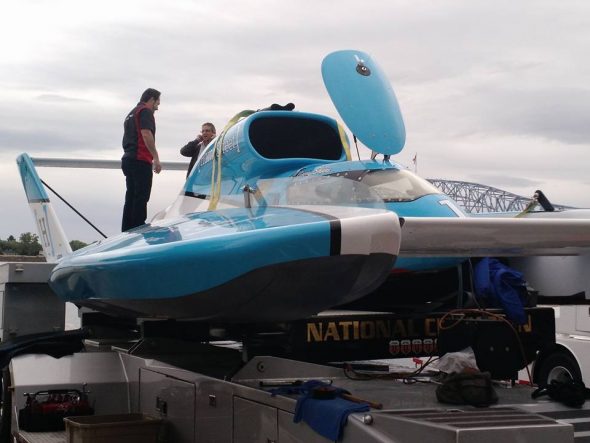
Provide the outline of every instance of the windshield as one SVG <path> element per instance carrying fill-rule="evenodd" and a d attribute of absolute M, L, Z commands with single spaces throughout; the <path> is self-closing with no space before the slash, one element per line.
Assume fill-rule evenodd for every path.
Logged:
<path fill-rule="evenodd" d="M 281 206 L 285 205 L 358 206 L 384 209 L 385 205 L 382 198 L 366 184 L 341 177 L 327 176 L 304 176 L 298 177 L 267 179 L 259 180 L 252 185 L 248 185 L 242 195 L 221 196 L 220 203 L 229 206 Z"/>
<path fill-rule="evenodd" d="M 342 177 L 365 185 L 369 187 L 386 202 L 412 201 L 428 194 L 439 194 L 442 192 L 427 181 L 419 177 L 410 171 L 394 169 L 387 169 L 385 170 L 365 170 L 349 171 L 332 174 L 333 177 Z"/>

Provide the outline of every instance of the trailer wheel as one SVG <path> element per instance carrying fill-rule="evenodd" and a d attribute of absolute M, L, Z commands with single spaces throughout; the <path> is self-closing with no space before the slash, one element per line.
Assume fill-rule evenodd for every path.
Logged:
<path fill-rule="evenodd" d="M 549 385 L 554 380 L 564 382 L 570 380 L 577 380 L 582 381 L 581 371 L 577 362 L 572 356 L 564 352 L 554 352 L 541 361 L 541 366 L 538 370 L 537 375 L 538 373 L 537 379 L 539 386 L 543 387 Z"/>

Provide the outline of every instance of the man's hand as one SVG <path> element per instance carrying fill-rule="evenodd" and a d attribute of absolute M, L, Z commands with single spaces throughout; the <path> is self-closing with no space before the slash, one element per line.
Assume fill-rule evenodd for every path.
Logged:
<path fill-rule="evenodd" d="M 161 164 L 159 160 L 160 159 L 154 159 L 153 164 L 153 169 L 156 174 L 158 174 L 160 173 L 162 169 Z"/>
<path fill-rule="evenodd" d="M 159 160 L 159 156 L 155 144 L 155 140 L 151 130 L 145 129 L 141 129 L 141 134 L 143 137 L 146 147 L 151 154 L 153 159 L 153 164 L 152 164 L 154 172 L 159 174 L 161 170 L 161 165 Z"/>
<path fill-rule="evenodd" d="M 202 134 L 198 134 L 196 138 L 196 142 L 199 143 L 203 141 L 203 138 Z"/>

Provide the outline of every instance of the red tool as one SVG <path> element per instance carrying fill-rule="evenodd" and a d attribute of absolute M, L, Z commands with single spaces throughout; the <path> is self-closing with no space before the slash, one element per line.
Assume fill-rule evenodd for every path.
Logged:
<path fill-rule="evenodd" d="M 374 402 L 356 397 L 350 394 L 343 390 L 334 387 L 328 386 L 323 386 L 321 387 L 313 388 L 312 393 L 312 398 L 319 399 L 331 399 L 339 396 L 344 399 L 352 402 L 359 403 L 363 403 L 368 405 L 372 408 L 377 409 L 382 409 L 383 405 L 380 403 Z"/>

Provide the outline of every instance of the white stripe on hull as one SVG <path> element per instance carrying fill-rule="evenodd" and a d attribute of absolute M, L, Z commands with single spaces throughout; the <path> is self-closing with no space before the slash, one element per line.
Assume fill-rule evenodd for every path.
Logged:
<path fill-rule="evenodd" d="M 396 214 L 391 211 L 386 210 L 356 207 L 334 206 L 322 206 L 305 205 L 301 206 L 293 206 L 293 208 L 307 210 L 326 215 L 338 219 L 341 225 L 341 254 L 356 254 L 387 253 L 397 256 L 400 247 L 401 235 L 400 223 Z"/>

